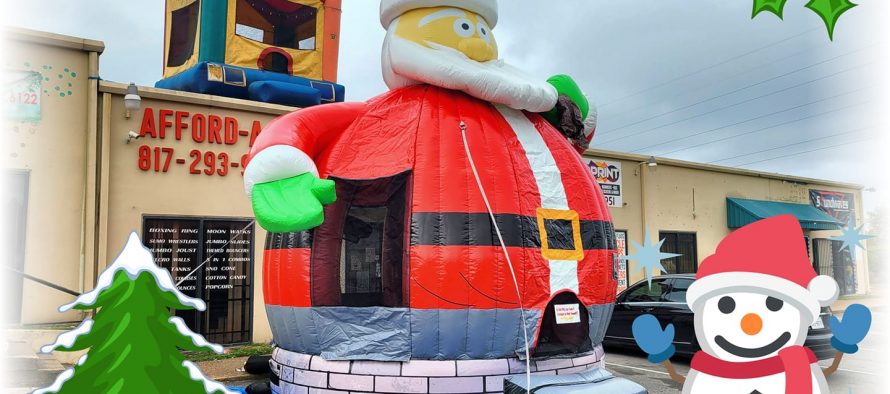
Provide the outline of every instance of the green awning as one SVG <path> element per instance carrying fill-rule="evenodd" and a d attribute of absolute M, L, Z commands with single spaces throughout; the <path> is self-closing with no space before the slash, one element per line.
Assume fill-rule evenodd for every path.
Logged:
<path fill-rule="evenodd" d="M 803 229 L 814 230 L 834 230 L 839 229 L 844 225 L 819 209 L 807 204 L 802 204 L 734 198 L 727 198 L 727 222 L 729 228 L 738 228 L 762 219 L 789 213 L 798 219 Z"/>

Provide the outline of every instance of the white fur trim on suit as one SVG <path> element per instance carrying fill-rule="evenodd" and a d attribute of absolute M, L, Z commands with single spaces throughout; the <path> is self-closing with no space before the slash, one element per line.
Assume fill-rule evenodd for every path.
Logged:
<path fill-rule="evenodd" d="M 583 120 L 584 128 L 584 134 L 589 140 L 591 135 L 595 132 L 596 127 L 598 118 L 598 110 L 595 104 L 591 98 L 587 97 L 589 104 L 589 109 L 587 118 Z"/>
<path fill-rule="evenodd" d="M 804 315 L 804 320 L 808 325 L 813 323 L 820 313 L 820 301 L 807 289 L 791 281 L 772 275 L 749 272 L 726 272 L 717 274 L 712 274 L 695 280 L 687 291 L 686 300 L 693 312 L 699 311 L 703 303 L 711 297 L 736 292 L 742 292 L 765 293 L 769 295 L 795 305 Z"/>
<path fill-rule="evenodd" d="M 498 5 L 497 0 L 382 0 L 380 6 L 380 20 L 383 27 L 388 28 L 391 22 L 401 15 L 409 11 L 420 8 L 441 7 L 454 7 L 463 9 L 477 14 L 483 17 L 492 30 L 498 22 Z"/>
<path fill-rule="evenodd" d="M 294 147 L 285 145 L 275 145 L 262 150 L 252 158 L 244 172 L 244 182 L 246 194 L 250 197 L 254 185 L 288 178 L 309 172 L 318 177 L 318 171 L 314 162 L 306 153 Z"/>

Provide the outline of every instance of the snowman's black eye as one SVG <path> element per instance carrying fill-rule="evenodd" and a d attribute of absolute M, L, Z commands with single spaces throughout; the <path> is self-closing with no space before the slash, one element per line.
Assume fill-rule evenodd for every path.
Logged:
<path fill-rule="evenodd" d="M 780 310 L 783 306 L 784 302 L 782 300 L 772 297 L 767 297 L 766 301 L 766 305 L 769 310 L 774 312 Z"/>
<path fill-rule="evenodd" d="M 718 308 L 722 313 L 727 314 L 732 313 L 736 306 L 734 299 L 728 296 L 723 296 L 718 302 Z"/>

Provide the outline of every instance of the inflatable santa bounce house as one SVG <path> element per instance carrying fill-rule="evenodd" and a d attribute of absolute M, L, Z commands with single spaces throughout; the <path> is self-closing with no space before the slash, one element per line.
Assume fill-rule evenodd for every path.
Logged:
<path fill-rule="evenodd" d="M 259 223 L 270 232 L 265 249 L 263 289 L 276 347 L 272 362 L 280 392 L 311 392 L 311 388 L 343 392 L 469 393 L 502 391 L 505 376 L 530 372 L 549 375 L 581 372 L 602 365 L 602 339 L 612 312 L 616 288 L 614 263 L 616 258 L 613 224 L 600 189 L 579 155 L 594 133 L 595 113 L 570 77 L 558 76 L 544 82 L 500 61 L 493 31 L 499 19 L 496 0 L 382 0 L 380 18 L 387 31 L 382 62 L 388 92 L 364 102 L 326 104 L 293 112 L 270 123 L 257 139 L 244 178 Z"/>

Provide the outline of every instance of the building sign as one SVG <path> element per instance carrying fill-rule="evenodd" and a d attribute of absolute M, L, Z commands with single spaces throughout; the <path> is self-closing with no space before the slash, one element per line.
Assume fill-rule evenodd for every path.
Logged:
<path fill-rule="evenodd" d="M 42 83 L 43 77 L 40 73 L 31 71 L 9 71 L 5 73 L 3 87 L 7 102 L 3 110 L 3 115 L 5 119 L 16 121 L 36 122 L 41 120 L 42 115 L 41 106 Z"/>
<path fill-rule="evenodd" d="M 852 214 L 854 213 L 854 195 L 850 193 L 816 190 L 811 189 L 809 192 L 810 196 L 810 201 L 813 206 L 823 211 L 836 219 L 840 222 L 845 224 L 849 222 Z"/>
<path fill-rule="evenodd" d="M 252 314 L 252 278 L 254 249 L 253 222 L 248 220 L 227 220 L 155 217 L 143 219 L 143 241 L 153 254 L 157 265 L 170 271 L 177 288 L 187 296 L 204 300 L 208 307 L 203 313 L 193 310 L 177 310 L 176 315 L 182 318 L 193 331 L 200 333 L 213 342 L 228 344 L 249 342 L 251 338 Z"/>
<path fill-rule="evenodd" d="M 166 142 L 163 146 L 151 146 L 145 143 L 138 148 L 136 162 L 139 169 L 145 172 L 166 173 L 172 171 L 187 171 L 190 175 L 227 177 L 230 173 L 242 174 L 249 156 L 247 152 L 253 145 L 262 128 L 262 123 L 258 120 L 252 121 L 249 125 L 239 124 L 238 118 L 161 108 L 156 110 L 150 107 L 145 107 L 138 136 L 142 139 L 149 138 Z M 175 141 L 189 141 L 204 147 L 181 150 L 170 145 Z M 233 155 L 224 152 L 222 147 L 242 145 L 244 149 L 237 149 L 244 154 Z"/>
<path fill-rule="evenodd" d="M 588 159 L 587 164 L 594 176 L 601 189 L 609 207 L 622 207 L 623 203 L 621 187 L 622 180 L 621 175 L 621 162 L 593 159 Z"/>
<path fill-rule="evenodd" d="M 616 294 L 624 290 L 628 287 L 628 281 L 627 260 L 615 259 L 617 260 L 616 275 L 618 284 Z M 615 230 L 616 242 L 616 249 L 619 256 L 627 256 L 627 232 L 622 230 Z"/>

